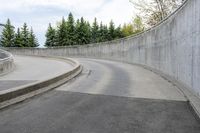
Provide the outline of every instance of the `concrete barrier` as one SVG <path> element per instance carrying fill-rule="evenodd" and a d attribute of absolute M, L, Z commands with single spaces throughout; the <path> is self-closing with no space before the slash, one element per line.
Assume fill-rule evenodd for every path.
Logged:
<path fill-rule="evenodd" d="M 13 48 L 8 50 L 14 54 L 35 55 L 65 56 L 78 57 L 100 58 L 104 59 L 115 60 L 134 64 L 138 64 L 152 70 L 178 86 L 183 91 L 193 107 L 200 112 L 200 69 L 200 0 L 186 0 L 184 4 L 172 14 L 163 21 L 154 27 L 136 36 L 121 39 L 97 44 L 91 44 L 83 46 L 62 47 L 52 48 L 25 48 L 21 49 Z"/>
<path fill-rule="evenodd" d="M 68 81 L 78 75 L 82 70 L 82 66 L 76 61 L 68 58 L 56 57 L 56 58 L 58 58 L 68 62 L 74 66 L 75 67 L 71 70 L 64 73 L 60 75 L 58 75 L 52 78 L 40 81 L 39 81 L 25 85 L 14 88 L 9 89 L 1 91 L 0 92 L 0 108 L 3 108 L 10 105 L 24 100 L 31 97 L 47 91 L 57 87 Z M 55 58 L 55 57 L 51 57 L 54 58 Z"/>
<path fill-rule="evenodd" d="M 14 62 L 12 54 L 9 53 L 5 51 L 0 49 L 0 75 L 2 75 L 7 73 L 13 70 L 14 68 Z"/>

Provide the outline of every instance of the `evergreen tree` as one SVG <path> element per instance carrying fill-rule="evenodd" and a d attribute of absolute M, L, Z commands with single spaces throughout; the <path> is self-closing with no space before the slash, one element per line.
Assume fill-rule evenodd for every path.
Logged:
<path fill-rule="evenodd" d="M 121 26 L 118 26 L 115 30 L 115 34 L 114 32 L 115 36 L 115 39 L 118 39 L 124 37 L 122 31 Z"/>
<path fill-rule="evenodd" d="M 82 16 L 81 21 L 81 23 L 80 24 L 82 28 L 83 34 L 82 40 L 82 44 L 88 44 L 90 41 L 90 35 L 89 31 L 90 33 L 90 28 L 88 24 L 83 18 Z"/>
<path fill-rule="evenodd" d="M 85 26 L 84 24 L 85 28 L 85 33 L 86 31 L 85 35 L 86 33 L 86 44 L 89 44 L 91 39 L 91 28 L 90 23 L 85 21 Z"/>
<path fill-rule="evenodd" d="M 75 29 L 74 18 L 72 14 L 73 13 L 69 13 L 68 18 L 66 25 L 67 29 L 67 37 L 66 35 L 67 39 L 67 45 L 72 45 L 76 44 L 75 37 Z"/>
<path fill-rule="evenodd" d="M 90 31 L 89 26 L 87 22 L 85 22 L 83 17 L 82 16 L 80 21 L 78 18 L 76 25 L 77 44 L 79 45 L 88 44 L 90 40 L 90 35 L 89 37 L 90 33 L 89 34 Z"/>
<path fill-rule="evenodd" d="M 98 34 L 99 28 L 98 23 L 96 18 L 95 18 L 92 26 L 91 33 L 91 42 L 94 43 L 98 42 Z"/>
<path fill-rule="evenodd" d="M 32 47 L 38 47 L 39 45 L 36 37 L 34 33 L 32 28 L 31 28 L 28 38 L 29 45 L 27 46 Z"/>
<path fill-rule="evenodd" d="M 108 41 L 109 39 L 109 32 L 106 24 L 105 26 L 104 24 L 103 29 L 103 41 Z"/>
<path fill-rule="evenodd" d="M 29 43 L 29 31 L 26 23 L 25 22 L 22 28 L 21 27 L 21 32 L 22 42 L 21 46 L 25 47 L 29 47 L 30 46 Z"/>
<path fill-rule="evenodd" d="M 22 38 L 21 32 L 19 27 L 17 30 L 17 33 L 15 35 L 15 40 L 14 47 L 23 47 L 22 42 L 23 39 Z"/>
<path fill-rule="evenodd" d="M 56 46 L 66 46 L 70 43 L 67 42 L 67 37 L 66 37 L 68 32 L 67 31 L 66 21 L 65 21 L 64 17 L 63 17 L 61 22 L 59 26 L 58 25 L 58 29 L 56 33 Z"/>
<path fill-rule="evenodd" d="M 79 32 L 80 36 L 81 44 L 86 44 L 86 33 L 84 27 L 85 29 L 85 23 L 83 17 L 81 17 L 80 26 L 80 34 Z"/>
<path fill-rule="evenodd" d="M 4 47 L 10 47 L 14 46 L 15 35 L 14 28 L 11 24 L 10 20 L 8 19 L 6 24 L 3 30 L 2 35 L 0 41 L 1 39 L 1 45 Z"/>
<path fill-rule="evenodd" d="M 113 21 L 111 19 L 109 26 L 109 38 L 108 39 L 109 41 L 115 39 L 115 27 Z"/>
<path fill-rule="evenodd" d="M 103 42 L 104 40 L 104 31 L 102 22 L 101 21 L 99 29 L 99 33 L 98 42 Z"/>
<path fill-rule="evenodd" d="M 46 35 L 46 39 L 45 46 L 49 47 L 56 46 L 56 32 L 54 28 L 53 30 L 53 27 L 51 25 L 50 23 L 48 28 L 45 37 Z"/>
<path fill-rule="evenodd" d="M 75 41 L 76 39 L 75 43 L 76 45 L 80 45 L 81 43 L 81 36 L 80 38 L 81 32 L 80 34 L 81 30 L 80 25 L 80 21 L 81 20 L 77 19 L 75 27 L 75 39 L 76 37 Z"/>

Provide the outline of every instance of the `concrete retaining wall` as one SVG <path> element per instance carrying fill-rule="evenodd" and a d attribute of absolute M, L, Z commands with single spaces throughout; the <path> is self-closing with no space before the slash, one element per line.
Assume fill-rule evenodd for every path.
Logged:
<path fill-rule="evenodd" d="M 117 60 L 130 63 L 134 63 L 144 65 L 159 71 L 184 84 L 198 95 L 200 94 L 200 0 L 188 0 L 177 11 L 155 27 L 145 32 L 134 37 L 130 37 L 114 41 L 97 44 L 92 44 L 84 46 L 67 47 L 57 48 L 48 48 L 44 49 L 36 48 L 37 49 L 29 48 L 19 49 L 15 48 L 11 49 L 7 49 L 11 52 L 15 54 L 36 55 L 66 56 L 87 57 L 109 59 L 113 60 Z"/>
<path fill-rule="evenodd" d="M 5 74 L 13 70 L 14 68 L 14 62 L 13 57 L 10 53 L 6 52 L 7 51 L 0 50 L 0 75 Z"/>

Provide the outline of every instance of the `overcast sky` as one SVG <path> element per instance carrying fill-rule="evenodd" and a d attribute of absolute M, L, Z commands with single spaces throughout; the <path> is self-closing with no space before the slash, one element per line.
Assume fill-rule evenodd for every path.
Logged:
<path fill-rule="evenodd" d="M 48 26 L 48 23 L 52 23 L 54 26 L 63 16 L 67 17 L 68 13 L 72 12 L 75 18 L 80 18 L 82 15 L 86 19 L 92 22 L 95 16 L 99 21 L 103 21 L 103 23 L 108 23 L 112 19 L 116 25 L 122 24 L 126 22 L 130 22 L 132 18 L 135 14 L 133 5 L 127 0 L 0 0 L 0 23 L 5 23 L 9 17 L 12 23 L 16 27 L 21 27 L 25 21 L 30 26 L 32 26 L 35 33 L 38 39 L 40 44 L 43 45 L 45 40 L 45 33 Z"/>

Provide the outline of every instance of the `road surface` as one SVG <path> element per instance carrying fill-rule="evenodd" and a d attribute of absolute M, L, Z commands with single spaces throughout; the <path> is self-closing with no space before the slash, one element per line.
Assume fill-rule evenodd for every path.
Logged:
<path fill-rule="evenodd" d="M 200 123 L 189 106 L 181 92 L 173 85 L 159 76 L 151 72 L 140 67 L 128 64 L 103 60 L 83 59 L 78 59 L 84 67 L 82 74 L 69 82 L 61 86 L 54 90 L 30 99 L 18 104 L 11 106 L 0 111 L 0 129 L 1 133 L 65 133 L 200 133 Z"/>

